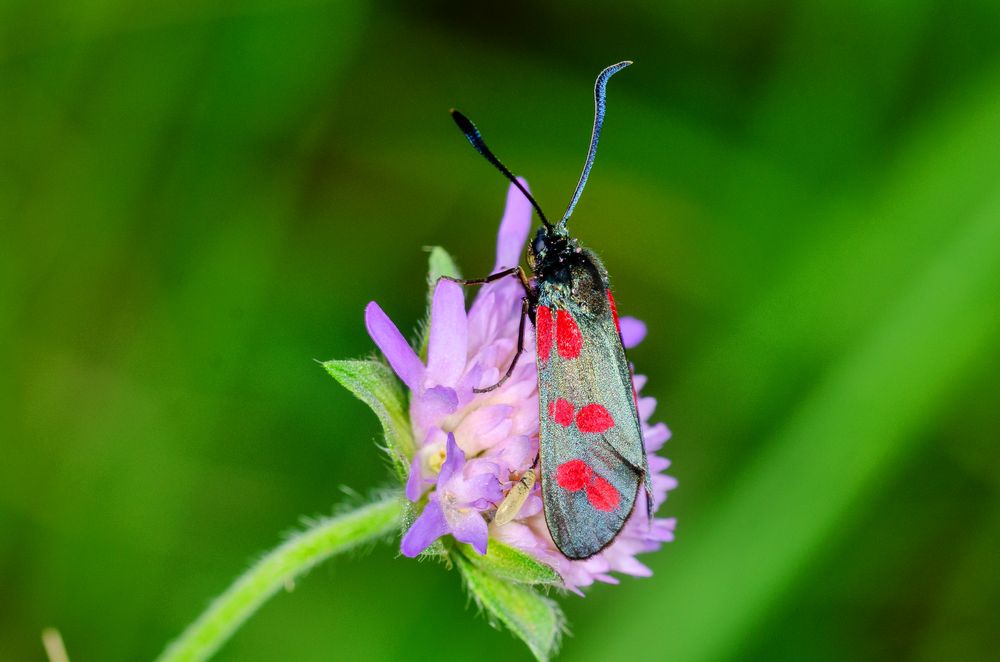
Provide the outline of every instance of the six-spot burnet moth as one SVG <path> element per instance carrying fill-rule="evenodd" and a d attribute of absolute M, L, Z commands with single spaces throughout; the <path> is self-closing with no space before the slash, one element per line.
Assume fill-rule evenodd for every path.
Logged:
<path fill-rule="evenodd" d="M 468 286 L 516 276 L 524 286 L 517 352 L 500 382 L 476 392 L 496 390 L 511 375 L 524 346 L 525 318 L 530 318 L 535 327 L 540 409 L 540 449 L 538 463 L 546 523 L 558 549 L 570 559 L 587 559 L 613 542 L 632 512 L 644 485 L 646 516 L 651 517 L 652 500 L 648 470 L 634 390 L 607 273 L 599 258 L 569 235 L 566 224 L 583 191 L 594 160 L 605 114 L 607 80 L 632 62 L 624 61 L 602 70 L 595 83 L 595 117 L 586 163 L 565 214 L 556 225 L 550 223 L 533 197 L 487 147 L 475 125 L 455 109 L 451 115 L 473 147 L 521 191 L 543 223 L 527 249 L 527 259 L 535 277 L 531 280 L 519 266 L 476 280 L 451 279 Z M 499 526 L 514 518 L 538 478 L 532 468 L 512 487 L 493 519 Z"/>

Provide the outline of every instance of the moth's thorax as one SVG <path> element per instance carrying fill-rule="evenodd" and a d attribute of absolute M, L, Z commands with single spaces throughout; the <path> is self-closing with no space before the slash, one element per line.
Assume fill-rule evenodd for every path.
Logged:
<path fill-rule="evenodd" d="M 578 241 L 567 234 L 541 228 L 528 249 L 528 260 L 536 277 L 539 299 L 543 304 L 564 309 L 574 309 L 583 314 L 600 315 L 605 313 L 608 306 L 606 290 L 608 286 L 606 270 L 595 254 L 579 245 Z"/>

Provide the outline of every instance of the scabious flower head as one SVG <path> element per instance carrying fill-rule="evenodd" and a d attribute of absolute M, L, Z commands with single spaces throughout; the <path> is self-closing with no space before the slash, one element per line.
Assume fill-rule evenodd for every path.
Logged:
<path fill-rule="evenodd" d="M 645 491 L 641 490 L 632 515 L 615 541 L 600 553 L 585 560 L 573 561 L 561 554 L 552 541 L 544 519 L 539 480 L 513 520 L 501 526 L 491 522 L 494 512 L 508 492 L 534 463 L 539 451 L 539 400 L 532 325 L 525 330 L 525 349 L 509 379 L 498 389 L 478 394 L 472 389 L 493 386 L 504 375 L 516 352 L 523 290 L 515 278 L 505 278 L 482 286 L 467 312 L 462 285 L 440 279 L 433 293 L 425 364 L 376 302 L 369 303 L 365 316 L 367 330 L 398 376 L 410 390 L 410 418 L 417 449 L 411 460 L 405 494 L 413 503 L 427 502 L 403 538 L 401 550 L 405 556 L 417 556 L 439 537 L 449 534 L 484 555 L 490 538 L 512 546 L 552 567 L 561 577 L 566 588 L 576 591 L 597 581 L 617 583 L 612 571 L 646 577 L 652 572 L 635 557 L 673 539 L 674 519 L 646 518 Z M 655 454 L 671 435 L 664 423 L 649 423 L 657 401 L 640 395 L 646 379 L 638 374 L 634 379 L 653 489 L 653 511 L 657 510 L 677 481 L 664 473 L 670 463 Z M 499 232 L 493 273 L 518 265 L 531 225 L 531 204 L 511 185 Z M 621 317 L 621 332 L 626 349 L 637 345 L 646 334 L 645 324 L 633 318 Z"/>

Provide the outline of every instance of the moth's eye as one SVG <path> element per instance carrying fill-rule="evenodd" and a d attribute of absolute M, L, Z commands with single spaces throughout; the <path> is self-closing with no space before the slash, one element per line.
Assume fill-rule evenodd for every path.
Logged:
<path fill-rule="evenodd" d="M 544 251 L 545 247 L 545 238 L 539 234 L 534 240 L 532 246 L 532 251 L 537 255 Z"/>

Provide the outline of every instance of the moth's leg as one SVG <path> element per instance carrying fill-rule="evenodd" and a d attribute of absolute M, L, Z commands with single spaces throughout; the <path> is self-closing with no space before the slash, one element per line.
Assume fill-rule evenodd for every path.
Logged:
<path fill-rule="evenodd" d="M 510 276 L 516 276 L 524 289 L 527 297 L 533 300 L 535 295 L 529 279 L 522 267 L 518 266 L 512 268 L 506 269 L 483 278 L 477 279 L 460 279 L 448 276 L 441 276 L 440 279 L 448 280 L 466 286 L 470 286 L 487 284 Z"/>
<path fill-rule="evenodd" d="M 515 355 L 511 363 L 503 377 L 495 384 L 489 387 L 481 389 L 476 388 L 472 389 L 474 393 L 483 393 L 492 391 L 498 388 L 510 378 L 523 351 L 524 347 L 524 336 L 526 325 L 525 321 L 528 316 L 530 305 L 529 298 L 526 296 L 522 298 L 522 306 L 519 325 L 517 347 Z"/>

